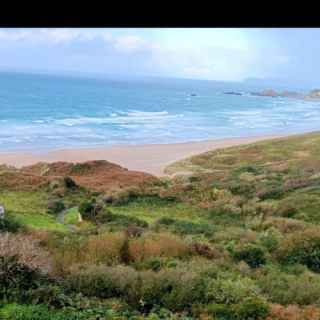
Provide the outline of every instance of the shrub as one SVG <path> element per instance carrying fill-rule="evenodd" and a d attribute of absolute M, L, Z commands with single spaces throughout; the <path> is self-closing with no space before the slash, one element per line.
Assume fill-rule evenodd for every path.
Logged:
<path fill-rule="evenodd" d="M 298 212 L 297 208 L 293 205 L 287 201 L 281 201 L 277 209 L 277 211 L 278 215 L 287 218 L 293 218 Z"/>
<path fill-rule="evenodd" d="M 127 188 L 124 190 L 114 190 L 109 193 L 106 194 L 101 197 L 104 203 L 109 203 L 115 205 L 124 205 L 135 199 L 141 194 L 141 190 L 140 189 L 135 187 L 130 187 L 132 188 Z"/>
<path fill-rule="evenodd" d="M 267 274 L 257 277 L 257 283 L 262 290 L 262 291 L 268 298 L 268 300 L 274 303 L 278 303 L 283 305 L 296 304 L 303 306 L 303 305 L 320 304 L 320 277 L 317 275 L 304 272 L 301 274 L 290 274 L 272 269 L 267 271 Z"/>
<path fill-rule="evenodd" d="M 16 300 L 25 302 L 27 297 L 27 291 L 38 287 L 38 282 L 41 277 L 40 273 L 36 270 L 32 269 L 28 266 L 24 264 L 18 262 L 17 258 L 13 256 L 0 256 L 0 299 L 6 299 L 10 301 Z"/>
<path fill-rule="evenodd" d="M 236 278 L 230 274 L 226 273 L 208 282 L 208 286 L 205 294 L 206 296 L 206 301 L 219 304 L 235 304 L 242 303 L 249 297 L 253 298 L 258 296 L 259 290 L 258 288 L 251 279 L 244 277 L 240 278 Z"/>
<path fill-rule="evenodd" d="M 120 262 L 120 249 L 122 248 L 124 240 L 124 235 L 120 233 L 106 233 L 98 235 L 93 235 L 83 239 L 76 236 L 74 237 L 70 236 L 67 238 L 53 250 L 55 272 L 62 275 L 70 270 L 73 265 L 98 264 L 112 265 Z"/>
<path fill-rule="evenodd" d="M 229 305 L 223 304 L 211 304 L 206 307 L 202 308 L 205 309 L 206 313 L 215 318 L 212 319 L 223 320 L 235 320 L 236 318 L 233 311 L 230 307 Z"/>
<path fill-rule="evenodd" d="M 266 259 L 265 252 L 262 248 L 256 245 L 252 244 L 248 244 L 244 246 L 237 249 L 236 250 L 233 254 L 234 258 L 239 261 L 244 260 L 250 267 L 255 268 L 259 267 L 262 265 L 266 263 Z"/>
<path fill-rule="evenodd" d="M 232 193 L 232 194 L 239 195 L 243 195 L 247 197 L 251 197 L 255 192 L 256 191 L 255 186 L 253 183 L 246 182 L 242 182 L 240 183 L 237 181 L 230 183 L 229 188 Z"/>
<path fill-rule="evenodd" d="M 263 173 L 263 169 L 254 165 L 246 165 L 239 167 L 235 169 L 234 169 L 232 173 L 237 176 L 238 176 L 244 173 L 250 173 L 254 175 L 258 175 Z"/>
<path fill-rule="evenodd" d="M 280 262 L 289 264 L 300 263 L 307 266 L 311 270 L 315 272 L 320 272 L 320 235 L 319 228 L 310 228 L 291 235 L 283 240 L 279 248 L 276 253 L 277 258 Z"/>
<path fill-rule="evenodd" d="M 190 248 L 192 253 L 195 254 L 211 259 L 219 258 L 223 255 L 215 248 L 211 247 L 208 245 L 203 243 L 195 242 L 193 243 L 192 243 Z"/>
<path fill-rule="evenodd" d="M 97 216 L 102 209 L 96 202 L 93 198 L 92 200 L 86 200 L 80 204 L 79 208 L 79 212 L 84 220 L 87 220 L 96 221 Z"/>
<path fill-rule="evenodd" d="M 79 211 L 83 217 L 84 217 L 92 212 L 94 208 L 94 203 L 91 201 L 86 200 L 81 203 L 79 207 Z"/>
<path fill-rule="evenodd" d="M 126 236 L 120 249 L 119 253 L 120 257 L 120 261 L 125 264 L 128 264 L 133 261 L 133 259 L 130 253 L 129 244 L 129 240 L 128 236 Z"/>
<path fill-rule="evenodd" d="M 99 221 L 102 223 L 107 223 L 109 224 L 116 225 L 124 227 L 128 227 L 132 225 L 138 226 L 143 228 L 147 228 L 149 224 L 145 221 L 133 216 L 131 216 L 120 214 L 115 214 L 109 211 L 107 211 L 98 216 Z"/>
<path fill-rule="evenodd" d="M 58 199 L 53 199 L 48 202 L 48 204 L 47 209 L 49 213 L 57 214 L 65 209 L 65 205 L 64 205 L 63 201 L 62 201 Z"/>
<path fill-rule="evenodd" d="M 115 267 L 101 266 L 93 266 L 74 268 L 68 277 L 68 283 L 71 289 L 82 292 L 86 295 L 102 298 L 120 297 L 126 301 L 131 307 L 144 312 L 148 312 L 156 307 L 165 308 L 171 311 L 177 311 L 190 310 L 193 303 L 198 302 L 204 302 L 205 292 L 205 278 L 202 278 L 199 274 L 183 268 L 179 270 L 175 269 L 161 270 L 157 272 L 149 271 L 137 271 L 130 267 L 119 266 Z"/>
<path fill-rule="evenodd" d="M 214 319 L 221 320 L 259 320 L 266 319 L 269 313 L 269 306 L 263 299 L 255 297 L 257 298 L 249 298 L 240 304 L 231 305 L 225 304 L 211 304 L 207 307 L 205 309 L 209 315 L 213 315 Z"/>
<path fill-rule="evenodd" d="M 140 262 L 153 257 L 176 257 L 182 258 L 187 256 L 190 254 L 190 250 L 188 246 L 178 237 L 168 233 L 160 233 L 158 234 L 146 234 L 139 238 L 131 239 L 130 244 L 129 242 L 130 253 L 133 258 L 135 262 Z"/>
<path fill-rule="evenodd" d="M 67 320 L 107 319 L 117 319 L 117 317 L 113 318 L 114 313 L 111 309 L 101 308 L 90 308 L 85 310 L 79 311 L 75 310 L 72 308 L 67 308 L 59 310 L 51 309 L 46 305 L 42 304 L 38 305 L 22 305 L 13 304 L 7 305 L 5 309 L 0 310 L 0 315 L 1 319 L 8 320 L 64 320 L 69 319 Z"/>
<path fill-rule="evenodd" d="M 5 257 L 16 257 L 18 263 L 28 266 L 31 269 L 40 269 L 44 273 L 50 272 L 52 268 L 51 261 L 49 253 L 40 246 L 40 241 L 35 239 L 31 235 L 16 234 L 4 233 L 0 233 L 0 256 Z"/>
<path fill-rule="evenodd" d="M 6 217 L 1 219 L 0 220 L 0 232 L 10 232 L 14 233 L 18 231 L 20 227 L 20 225 L 18 222 L 11 218 Z"/>
<path fill-rule="evenodd" d="M 158 225 L 164 225 L 170 227 L 170 229 L 174 232 L 182 235 L 191 234 L 203 234 L 207 236 L 211 236 L 214 231 L 214 227 L 207 223 L 195 223 L 190 221 L 174 219 L 169 217 L 162 217 L 155 223 Z"/>
<path fill-rule="evenodd" d="M 272 252 L 277 249 L 279 244 L 283 237 L 281 233 L 276 229 L 275 228 L 271 228 L 266 231 L 260 234 L 260 235 L 259 239 L 261 244 L 270 252 Z"/>
<path fill-rule="evenodd" d="M 257 195 L 261 200 L 274 199 L 278 199 L 282 197 L 285 193 L 286 192 L 282 189 L 284 188 L 280 186 L 281 187 L 272 187 L 268 189 L 264 190 L 261 191 L 257 193 Z"/>
<path fill-rule="evenodd" d="M 237 315 L 236 319 L 251 320 L 259 320 L 264 319 L 268 316 L 269 312 L 269 307 L 265 300 L 259 297 L 251 297 L 247 299 L 246 299 L 240 304 L 236 305 L 233 309 L 235 314 Z"/>
<path fill-rule="evenodd" d="M 123 296 L 123 299 L 130 288 L 134 287 L 137 280 L 138 274 L 133 268 L 124 266 L 110 267 L 103 265 L 92 265 L 82 266 L 78 265 L 72 267 L 66 282 L 70 289 L 80 292 L 88 296 L 93 296 L 101 298 L 107 298 Z"/>
<path fill-rule="evenodd" d="M 157 224 L 169 226 L 175 223 L 176 223 L 176 219 L 175 219 L 168 217 L 163 217 L 161 218 L 156 222 Z"/>
<path fill-rule="evenodd" d="M 73 179 L 67 176 L 65 176 L 63 182 L 64 180 L 64 184 L 67 189 L 73 189 L 77 188 L 77 185 Z"/>
<path fill-rule="evenodd" d="M 266 319 L 269 320 L 318 320 L 320 317 L 320 309 L 313 306 L 309 306 L 304 308 L 299 308 L 298 306 L 294 305 L 290 305 L 286 307 L 277 304 L 273 304 L 270 308 L 270 316 Z"/>
<path fill-rule="evenodd" d="M 225 203 L 222 201 L 221 201 L 218 200 L 213 203 L 212 204 L 209 211 L 209 215 L 211 218 L 215 218 L 217 215 L 224 216 L 239 216 L 241 213 L 241 208 L 238 206 L 231 203 Z"/>
<path fill-rule="evenodd" d="M 265 229 L 273 227 L 277 229 L 281 232 L 284 233 L 290 233 L 300 231 L 306 229 L 309 225 L 304 222 L 299 220 L 288 218 L 269 217 L 263 224 L 262 227 Z"/>

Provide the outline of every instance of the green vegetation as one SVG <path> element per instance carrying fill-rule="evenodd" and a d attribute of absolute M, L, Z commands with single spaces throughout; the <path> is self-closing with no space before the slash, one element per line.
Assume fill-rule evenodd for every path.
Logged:
<path fill-rule="evenodd" d="M 154 181 L 138 190 L 117 185 L 110 191 L 99 191 L 90 188 L 99 176 L 86 180 L 86 174 L 97 172 L 92 163 L 74 165 L 67 174 L 81 174 L 82 181 L 67 177 L 54 178 L 31 191 L 19 190 L 5 181 L 11 175 L 2 175 L 0 202 L 6 207 L 6 217 L 0 221 L 0 319 L 52 320 L 77 319 L 132 319 L 297 320 L 319 320 L 320 314 L 320 133 L 314 133 L 207 152 L 170 165 L 166 170 L 171 173 L 188 172 L 188 174 Z M 47 164 L 45 174 L 49 174 L 51 168 Z M 15 179 L 19 178 L 19 172 L 15 172 Z M 86 189 L 80 182 L 86 181 Z M 100 171 L 104 164 L 98 163 Z"/>

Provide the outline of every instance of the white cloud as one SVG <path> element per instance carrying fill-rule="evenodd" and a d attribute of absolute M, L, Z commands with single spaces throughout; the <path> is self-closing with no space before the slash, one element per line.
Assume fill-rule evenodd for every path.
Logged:
<path fill-rule="evenodd" d="M 112 37 L 110 32 L 106 30 L 93 29 L 89 30 L 81 29 L 52 28 L 42 28 L 40 29 L 4 29 L 0 30 L 0 40 L 10 42 L 20 42 L 22 41 L 35 44 L 44 43 L 49 43 L 58 44 L 67 43 L 73 41 L 91 41 L 97 39 L 101 39 L 105 41 L 109 41 Z"/>
<path fill-rule="evenodd" d="M 157 75 L 224 80 L 240 80 L 248 76 L 264 76 L 276 73 L 279 66 L 288 65 L 292 59 L 275 43 L 272 48 L 262 41 L 262 45 L 255 38 L 251 39 L 241 30 L 199 29 L 186 30 L 168 29 L 154 31 L 150 33 L 145 30 L 104 29 L 41 28 L 43 29 L 0 29 L 1 64 L 17 66 L 23 65 L 39 67 L 42 62 L 41 67 L 66 68 L 78 61 L 75 67 L 87 71 L 109 72 L 112 68 L 115 72 L 121 69 L 129 75 L 133 73 L 139 73 L 147 75 Z"/>
<path fill-rule="evenodd" d="M 149 43 L 140 37 L 133 35 L 129 35 L 127 36 L 123 36 L 115 39 L 114 42 L 114 48 L 119 51 L 122 52 L 127 53 L 131 53 L 140 50 L 145 50 L 152 49 L 152 48 Z"/>

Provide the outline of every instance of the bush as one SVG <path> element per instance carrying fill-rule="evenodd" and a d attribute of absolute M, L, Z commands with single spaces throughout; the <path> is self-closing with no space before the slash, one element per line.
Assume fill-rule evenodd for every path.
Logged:
<path fill-rule="evenodd" d="M 195 254 L 208 258 L 206 259 L 211 259 L 220 258 L 222 255 L 217 249 L 209 246 L 209 245 L 203 243 L 197 242 L 195 242 L 191 244 L 191 251 L 194 255 Z"/>
<path fill-rule="evenodd" d="M 132 225 L 138 226 L 143 228 L 147 228 L 149 224 L 145 221 L 136 217 L 120 214 L 115 214 L 109 211 L 102 213 L 98 218 L 101 223 L 107 223 L 109 224 L 116 225 L 124 227 L 128 227 Z"/>
<path fill-rule="evenodd" d="M 242 303 L 237 305 L 233 308 L 234 312 L 237 316 L 236 319 L 251 320 L 259 320 L 264 319 L 268 316 L 269 312 L 269 307 L 265 300 L 261 298 L 257 297 L 250 297 L 252 298 L 245 299 Z"/>
<path fill-rule="evenodd" d="M 176 219 L 175 219 L 168 217 L 163 217 L 161 218 L 156 222 L 157 224 L 169 226 L 174 224 L 175 222 L 176 224 Z"/>
<path fill-rule="evenodd" d="M 54 250 L 55 272 L 62 275 L 70 270 L 73 265 L 80 265 L 97 264 L 112 265 L 120 262 L 120 251 L 123 245 L 124 239 L 124 235 L 120 233 L 105 233 L 98 235 L 93 235 L 83 239 L 76 236 L 67 238 Z"/>
<path fill-rule="evenodd" d="M 10 232 L 14 233 L 18 231 L 20 227 L 20 225 L 18 222 L 11 218 L 6 217 L 1 219 L 0 220 L 0 232 Z"/>
<path fill-rule="evenodd" d="M 162 217 L 164 218 L 160 218 L 157 222 L 158 225 L 164 225 L 169 226 L 172 231 L 179 234 L 183 235 L 190 234 L 203 234 L 207 236 L 213 235 L 212 234 L 214 230 L 214 229 L 210 224 L 200 223 L 196 223 L 189 221 L 183 220 L 179 220 L 167 217 Z"/>
<path fill-rule="evenodd" d="M 318 320 L 320 317 L 320 309 L 316 307 L 312 306 L 308 306 L 304 308 L 299 308 L 298 306 L 294 305 L 290 305 L 286 307 L 277 304 L 273 304 L 270 308 L 270 317 L 266 318 L 269 320 Z"/>
<path fill-rule="evenodd" d="M 214 319 L 221 320 L 259 320 L 266 319 L 269 313 L 269 309 L 268 305 L 265 301 L 260 298 L 247 298 L 243 303 L 239 304 L 232 305 L 224 304 L 211 304 L 207 307 L 205 309 L 209 315 L 213 315 Z"/>
<path fill-rule="evenodd" d="M 78 265 L 73 267 L 67 278 L 66 286 L 75 291 L 80 292 L 87 296 L 93 296 L 104 299 L 114 297 L 124 296 L 129 288 L 135 285 L 138 274 L 133 268 L 124 266 L 110 267 L 102 265 L 96 265 L 82 266 Z"/>
<path fill-rule="evenodd" d="M 15 257 L 18 263 L 25 265 L 31 269 L 38 269 L 45 273 L 49 273 L 52 267 L 49 252 L 48 252 L 40 246 L 40 241 L 36 239 L 29 235 L 18 234 L 4 233 L 0 233 L 0 256 L 8 258 L 11 257 Z"/>
<path fill-rule="evenodd" d="M 101 204 L 97 203 L 95 199 L 90 199 L 92 200 L 86 200 L 81 203 L 78 210 L 84 220 L 87 220 L 95 222 L 100 222 L 102 213 L 103 207 Z"/>
<path fill-rule="evenodd" d="M 287 218 L 293 218 L 298 212 L 297 208 L 293 205 L 287 201 L 281 201 L 277 209 L 277 212 L 279 216 Z"/>
<path fill-rule="evenodd" d="M 320 304 L 320 277 L 317 275 L 304 272 L 301 274 L 290 274 L 273 269 L 269 269 L 265 275 L 260 275 L 257 279 L 257 283 L 262 290 L 262 291 L 268 298 L 268 300 L 274 303 L 278 303 L 284 305 L 295 304 L 303 306 L 303 305 Z"/>
<path fill-rule="evenodd" d="M 244 260 L 250 267 L 255 268 L 260 267 L 260 266 L 265 264 L 266 263 L 266 259 L 265 252 L 262 248 L 256 245 L 252 244 L 248 244 L 244 246 L 239 248 L 234 252 L 233 253 L 234 258 L 239 261 Z"/>
<path fill-rule="evenodd" d="M 41 273 L 37 270 L 32 269 L 28 266 L 24 264 L 19 263 L 16 257 L 12 256 L 0 256 L 0 299 L 4 299 L 10 301 L 19 301 L 24 303 L 28 301 L 30 302 L 30 291 L 39 287 L 40 283 L 46 280 Z"/>
<path fill-rule="evenodd" d="M 114 314 L 111 309 L 101 308 L 92 308 L 85 310 L 77 311 L 72 308 L 67 308 L 60 310 L 51 309 L 46 305 L 42 304 L 38 305 L 24 305 L 10 304 L 12 305 L 7 305 L 4 309 L 0 310 L 0 315 L 1 319 L 6 320 L 67 320 L 85 320 L 90 319 L 94 320 L 99 319 L 115 319 L 111 316 Z"/>
<path fill-rule="evenodd" d="M 291 264 L 298 263 L 305 265 L 311 270 L 315 272 L 320 272 L 320 232 L 319 228 L 310 228 L 291 235 L 282 241 L 279 248 L 276 253 L 277 258 L 278 257 L 279 262 Z"/>
<path fill-rule="evenodd" d="M 183 242 L 180 238 L 174 235 L 165 233 L 161 233 L 157 234 L 146 234 L 139 238 L 134 238 L 130 240 L 129 247 L 130 253 L 135 263 L 136 262 L 141 262 L 149 259 L 155 257 L 163 257 L 182 258 L 186 257 L 190 255 L 190 249 L 187 244 Z"/>
<path fill-rule="evenodd" d="M 294 219 L 288 218 L 269 217 L 263 224 L 261 228 L 265 229 L 273 227 L 274 228 L 278 229 L 280 232 L 285 233 L 290 233 L 300 231 L 306 229 L 308 226 L 308 224 L 302 221 Z"/>
<path fill-rule="evenodd" d="M 235 278 L 234 275 L 226 273 L 220 274 L 217 278 L 210 280 L 205 294 L 208 305 L 208 307 L 203 309 L 210 315 L 214 316 L 214 319 L 229 320 L 239 320 L 265 319 L 269 312 L 267 303 L 263 298 L 259 296 L 259 289 L 250 278 Z"/>
<path fill-rule="evenodd" d="M 82 292 L 86 295 L 102 298 L 120 297 L 126 301 L 131 307 L 146 313 L 156 307 L 163 307 L 171 311 L 177 311 L 190 310 L 193 303 L 198 302 L 204 302 L 205 292 L 205 279 L 198 274 L 186 269 L 176 270 L 177 269 L 161 270 L 157 272 L 149 271 L 137 271 L 130 267 L 119 266 L 115 267 L 100 266 L 89 266 L 86 268 L 73 269 L 68 278 L 68 283 L 71 289 Z"/>
<path fill-rule="evenodd" d="M 208 282 L 208 286 L 206 292 L 206 299 L 209 303 L 226 304 L 235 304 L 242 303 L 246 299 L 250 297 L 257 297 L 259 292 L 258 288 L 255 284 L 250 278 L 244 277 L 241 278 L 233 276 L 232 274 L 227 273 L 221 275 L 214 279 Z"/>
<path fill-rule="evenodd" d="M 261 244 L 270 252 L 272 252 L 277 249 L 280 242 L 283 237 L 281 233 L 276 229 L 275 228 L 271 228 L 266 231 L 260 234 L 260 235 L 259 239 Z"/>
<path fill-rule="evenodd" d="M 77 188 L 77 185 L 73 179 L 67 176 L 63 178 L 64 184 L 67 189 L 73 189 Z"/>
<path fill-rule="evenodd" d="M 133 257 L 131 255 L 129 245 L 129 240 L 128 236 L 126 236 L 122 245 L 119 252 L 120 257 L 120 261 L 125 264 L 128 264 L 133 261 Z"/>
<path fill-rule="evenodd" d="M 56 214 L 61 212 L 65 209 L 65 205 L 64 205 L 63 201 L 62 201 L 58 199 L 53 199 L 48 202 L 48 204 L 47 209 L 49 213 L 51 213 Z"/>

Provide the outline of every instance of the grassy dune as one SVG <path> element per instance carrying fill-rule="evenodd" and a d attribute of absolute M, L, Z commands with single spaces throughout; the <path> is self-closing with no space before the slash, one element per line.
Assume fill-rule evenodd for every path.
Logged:
<path fill-rule="evenodd" d="M 0 291 L 0 319 L 19 319 L 145 319 L 292 320 L 320 320 L 320 166 L 320 133 L 311 133 L 207 152 L 173 164 L 166 169 L 168 173 L 174 174 L 172 178 L 152 179 L 116 168 L 121 177 L 121 185 L 112 172 L 114 166 L 100 162 L 87 164 L 84 172 L 77 172 L 75 187 L 65 176 L 72 174 L 79 165 L 48 166 L 44 176 L 39 175 L 37 166 L 14 172 L 15 179 L 24 183 L 22 190 L 7 181 L 12 174 L 3 169 L 0 174 L 0 202 L 5 205 L 7 212 L 6 222 L 0 225 L 0 280 L 2 284 Z M 40 186 L 31 191 L 25 191 L 28 181 L 38 181 Z M 84 220 L 79 222 L 79 212 Z"/>

